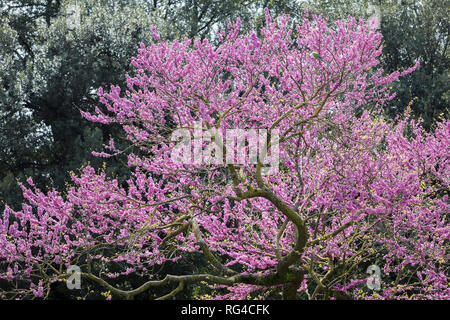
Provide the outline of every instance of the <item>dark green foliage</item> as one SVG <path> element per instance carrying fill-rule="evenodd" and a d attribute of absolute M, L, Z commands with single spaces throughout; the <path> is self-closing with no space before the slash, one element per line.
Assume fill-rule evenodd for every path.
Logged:
<path fill-rule="evenodd" d="M 450 8 L 446 2 L 441 0 L 409 1 L 403 0 L 383 17 L 382 32 L 385 40 L 384 63 L 388 71 L 393 71 L 398 68 L 403 69 L 407 68 L 414 64 L 416 60 L 420 60 L 421 66 L 415 72 L 396 84 L 395 92 L 398 92 L 398 96 L 391 105 L 388 114 L 392 117 L 404 110 L 410 100 L 416 99 L 411 108 L 415 114 L 423 119 L 426 128 L 430 128 L 435 120 L 439 118 L 442 114 L 448 117 L 450 84 L 449 77 L 450 54 L 449 50 L 450 32 Z"/>
<path fill-rule="evenodd" d="M 112 137 L 116 137 L 118 146 L 125 140 L 120 135 L 121 129 L 115 126 L 102 126 L 88 122 L 81 117 L 79 110 L 92 110 L 99 104 L 96 93 L 99 86 L 108 87 L 112 84 L 126 85 L 124 74 L 130 70 L 130 58 L 134 55 L 141 41 L 148 42 L 151 38 L 149 25 L 159 23 L 158 18 L 130 2 L 122 2 L 100 1 L 79 1 L 78 8 L 80 13 L 78 17 L 71 12 L 71 5 L 78 1 L 65 1 L 57 14 L 52 15 L 49 24 L 38 6 L 14 10 L 2 14 L 3 20 L 0 36 L 4 45 L 0 50 L 2 65 L 0 69 L 1 80 L 0 99 L 0 198 L 16 208 L 21 201 L 21 193 L 15 180 L 24 181 L 27 176 L 32 176 L 41 188 L 52 187 L 63 189 L 70 170 L 75 170 L 88 163 L 95 167 L 101 167 L 103 160 L 92 156 L 91 151 L 101 151 L 102 147 Z M 125 159 L 115 158 L 108 162 L 108 174 L 125 176 L 122 163 Z M 30 33 L 26 45 L 19 40 L 26 32 Z"/>

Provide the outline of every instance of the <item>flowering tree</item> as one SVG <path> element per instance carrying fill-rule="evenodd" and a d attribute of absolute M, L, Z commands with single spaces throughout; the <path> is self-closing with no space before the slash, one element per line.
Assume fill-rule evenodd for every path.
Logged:
<path fill-rule="evenodd" d="M 7 207 L 0 222 L 0 277 L 11 282 L 11 291 L 3 292 L 5 297 L 33 295 L 46 298 L 51 283 L 68 279 L 66 269 L 71 265 L 81 266 L 81 278 L 104 286 L 114 296 L 129 298 L 159 286 L 170 285 L 173 290 L 159 298 L 171 298 L 191 283 L 207 282 L 217 298 L 261 297 L 278 291 L 286 299 L 302 298 L 309 299 L 361 298 L 376 299 L 413 298 L 448 299 L 448 244 L 450 229 L 448 225 L 450 172 L 450 122 L 444 119 L 433 134 L 423 132 L 421 125 L 405 116 L 394 123 L 385 122 L 376 114 L 393 96 L 388 86 L 417 67 L 387 75 L 378 67 L 382 37 L 361 21 L 350 18 L 330 26 L 324 18 L 306 16 L 301 25 L 291 29 L 286 15 L 273 22 L 268 12 L 259 38 L 254 31 L 245 36 L 239 35 L 239 20 L 219 35 L 220 44 L 216 47 L 206 41 L 161 42 L 154 29 L 154 43 L 147 47 L 143 43 L 132 63 L 136 69 L 136 76 L 127 76 L 128 89 L 122 95 L 120 88 L 112 86 L 109 93 L 98 90 L 103 109 L 97 108 L 95 114 L 82 113 L 86 119 L 107 124 L 120 123 L 137 152 L 128 154 L 128 162 L 132 175 L 124 186 L 87 166 L 80 175 L 73 174 L 73 184 L 64 195 L 54 190 L 46 194 L 34 187 L 31 178 L 22 187 L 27 203 L 17 212 Z M 221 152 L 229 152 L 220 132 L 235 128 L 250 131 L 265 128 L 256 143 L 263 148 L 256 159 L 241 162 L 220 160 Z M 211 272 L 155 278 L 151 271 L 154 266 L 176 260 L 191 252 L 201 252 L 210 263 Z M 111 278 L 137 273 L 149 281 L 132 290 L 112 285 Z M 179 146 L 180 134 L 194 138 L 193 160 L 185 147 L 182 162 L 172 156 Z M 374 266 L 381 268 L 378 286 L 364 286 Z M 128 150 L 117 150 L 112 140 L 98 156 L 109 157 Z M 265 170 L 269 156 L 277 160 L 277 170 Z M 250 154 L 254 141 L 248 139 L 241 152 Z M 120 263 L 121 272 L 110 272 L 109 265 Z M 203 161 L 211 148 L 216 161 Z M 199 140 L 198 130 L 205 139 Z"/>

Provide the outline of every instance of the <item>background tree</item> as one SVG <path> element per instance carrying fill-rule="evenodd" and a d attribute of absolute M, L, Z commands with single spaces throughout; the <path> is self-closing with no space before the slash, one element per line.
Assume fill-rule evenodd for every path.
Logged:
<path fill-rule="evenodd" d="M 95 168 L 102 167 L 102 163 L 91 156 L 92 150 L 107 142 L 117 131 L 114 127 L 100 128 L 81 119 L 79 109 L 93 110 L 96 104 L 96 87 L 113 83 L 125 83 L 124 75 L 130 67 L 129 57 L 136 49 L 140 41 L 148 41 L 150 37 L 149 25 L 159 25 L 163 31 L 162 21 L 155 13 L 149 12 L 138 2 L 122 1 L 65 1 L 57 4 L 60 11 L 47 18 L 43 5 L 35 2 L 9 3 L 4 18 L 3 31 L 6 46 L 2 46 L 3 72 L 3 89 L 2 120 L 4 151 L 1 162 L 4 167 L 0 176 L 4 182 L 0 192 L 2 199 L 8 199 L 12 205 L 20 202 L 20 192 L 13 180 L 23 177 L 24 173 L 35 176 L 37 185 L 45 187 L 50 176 L 55 187 L 63 187 L 70 170 L 76 170 L 90 161 Z M 110 173 L 118 174 L 120 163 L 110 165 Z M 25 32 L 30 32 L 25 43 L 19 41 Z M 27 22 L 19 27 L 18 20 Z"/>
<path fill-rule="evenodd" d="M 29 175 L 35 176 L 38 182 L 44 183 L 39 177 L 45 168 L 50 152 L 51 138 L 49 134 L 49 129 L 44 123 L 36 121 L 33 117 L 31 110 L 25 107 L 24 97 L 27 93 L 29 74 L 27 68 L 32 64 L 31 55 L 26 48 L 27 44 L 23 43 L 21 32 L 11 27 L 3 14 L 0 23 L 0 39 L 2 44 L 0 48 L 0 168 L 0 198 L 14 206 L 21 203 L 21 192 L 15 179 L 19 178 L 23 181 Z M 4 204 L 0 203 L 1 208 Z"/>

